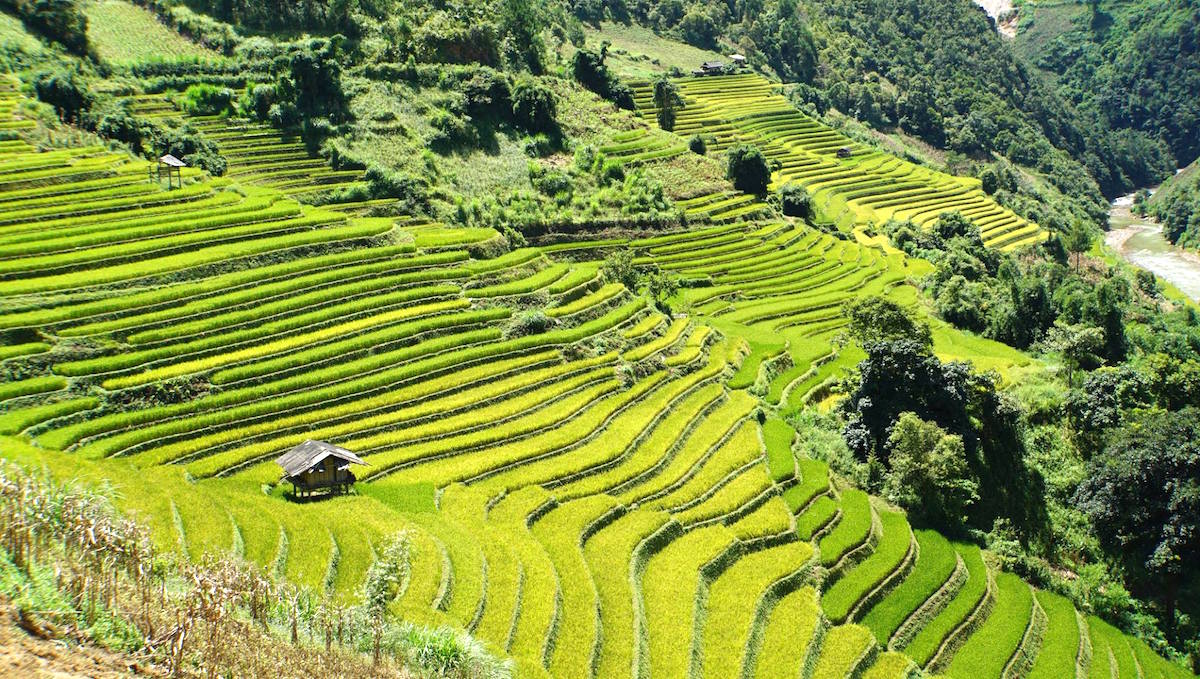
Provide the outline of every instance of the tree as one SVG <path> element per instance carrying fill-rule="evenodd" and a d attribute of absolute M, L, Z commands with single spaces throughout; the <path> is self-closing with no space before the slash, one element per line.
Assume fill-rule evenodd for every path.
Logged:
<path fill-rule="evenodd" d="M 770 177 L 770 171 L 766 159 L 758 148 L 751 145 L 739 144 L 730 148 L 727 153 L 727 178 L 733 181 L 734 186 L 739 190 L 757 195 L 762 195 L 766 193 Z"/>
<path fill-rule="evenodd" d="M 598 52 L 582 48 L 577 51 L 572 60 L 572 72 L 575 79 L 586 88 L 611 101 L 621 108 L 629 110 L 636 108 L 631 88 L 611 74 L 605 63 L 608 45 L 607 40 Z"/>
<path fill-rule="evenodd" d="M 1150 411 L 1134 426 L 1124 427 L 1090 463 L 1088 473 L 1075 496 L 1076 504 L 1089 518 L 1102 546 L 1124 565 L 1135 590 L 1159 600 L 1169 632 L 1174 628 L 1176 608 L 1181 589 L 1200 584 L 1196 563 L 1200 560 L 1200 411 L 1193 407 L 1177 412 Z"/>
<path fill-rule="evenodd" d="M 698 6 L 690 10 L 680 21 L 678 26 L 679 34 L 683 41 L 693 46 L 705 49 L 712 49 L 716 47 L 717 33 L 717 28 L 712 18 L 700 10 Z"/>
<path fill-rule="evenodd" d="M 690 136 L 688 144 L 689 150 L 698 155 L 707 155 L 707 145 L 702 135 L 698 134 Z"/>
<path fill-rule="evenodd" d="M 371 627 L 373 639 L 373 657 L 376 664 L 380 661 L 382 636 L 386 625 L 386 616 L 388 607 L 398 594 L 409 572 L 411 548 L 409 536 L 404 532 L 400 532 L 391 539 L 368 569 L 362 591 L 362 609 Z"/>
<path fill-rule="evenodd" d="M 606 258 L 601 268 L 603 274 L 606 280 L 615 283 L 620 283 L 632 292 L 636 292 L 639 286 L 641 276 L 634 266 L 634 255 L 632 249 L 616 250 Z"/>
<path fill-rule="evenodd" d="M 1094 232 L 1083 222 L 1078 220 L 1073 223 L 1071 227 L 1064 235 L 1064 244 L 1069 252 L 1074 254 L 1074 266 L 1077 271 L 1080 265 L 1080 257 L 1082 253 L 1088 252 L 1091 248 L 1094 241 Z"/>
<path fill-rule="evenodd" d="M 535 75 L 541 75 L 545 69 L 543 61 L 544 44 L 541 36 L 545 25 L 545 20 L 540 3 L 529 0 L 502 0 L 498 4 L 499 17 L 498 22 L 501 30 L 503 51 L 510 67 L 526 69 Z"/>
<path fill-rule="evenodd" d="M 936 527 L 953 531 L 961 529 L 969 508 L 978 498 L 978 483 L 971 475 L 962 436 L 948 434 L 934 423 L 923 421 L 913 412 L 904 412 L 899 416 L 888 439 L 890 470 L 885 474 L 884 493 L 890 501 L 907 509 L 914 518 Z"/>
<path fill-rule="evenodd" d="M 657 307 L 661 310 L 665 311 L 669 308 L 667 304 L 668 300 L 678 291 L 678 285 L 676 280 L 661 270 L 656 269 L 647 276 L 647 284 L 648 290 Z"/>
<path fill-rule="evenodd" d="M 788 183 L 779 189 L 780 208 L 784 215 L 808 219 L 813 217 L 812 197 L 802 186 L 792 183 Z"/>
<path fill-rule="evenodd" d="M 73 71 L 64 70 L 38 72 L 34 78 L 34 90 L 38 99 L 54 107 L 58 115 L 66 122 L 77 122 L 83 113 L 92 106 L 94 99 L 87 82 Z"/>
<path fill-rule="evenodd" d="M 669 132 L 674 130 L 675 122 L 678 109 L 683 107 L 684 103 L 674 83 L 664 76 L 655 81 L 653 94 L 654 104 L 657 109 L 657 120 L 661 129 Z"/>
<path fill-rule="evenodd" d="M 1060 321 L 1047 332 L 1045 344 L 1050 350 L 1060 354 L 1067 369 L 1067 386 L 1073 386 L 1073 379 L 1075 371 L 1083 367 L 1100 363 L 1098 353 L 1104 344 L 1104 333 L 1101 329 L 1080 324 L 1069 325 Z"/>
<path fill-rule="evenodd" d="M 932 347 L 932 336 L 929 326 L 916 320 L 903 306 L 882 296 L 875 295 L 856 299 L 845 304 L 843 308 L 844 315 L 850 319 L 849 334 L 862 345 L 872 342 L 902 340 L 914 341 L 925 347 Z"/>
<path fill-rule="evenodd" d="M 553 93 L 546 87 L 532 80 L 523 80 L 513 88 L 512 95 L 514 124 L 519 128 L 532 133 L 558 134 L 558 127 L 556 119 L 557 111 L 557 103 Z"/>

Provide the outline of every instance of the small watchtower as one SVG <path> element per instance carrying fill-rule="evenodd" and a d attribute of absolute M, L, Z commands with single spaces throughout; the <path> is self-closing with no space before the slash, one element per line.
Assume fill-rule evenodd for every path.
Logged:
<path fill-rule="evenodd" d="M 165 154 L 158 159 L 156 170 L 157 181 L 161 183 L 163 176 L 167 177 L 168 189 L 176 188 L 182 188 L 182 180 L 181 169 L 188 166 L 185 162 L 170 154 Z"/>
<path fill-rule="evenodd" d="M 339 494 L 348 492 L 353 486 L 357 479 L 350 469 L 351 465 L 367 465 L 362 459 L 347 449 L 317 440 L 307 440 L 275 460 L 283 469 L 281 480 L 293 484 L 293 496 L 298 498 L 319 494 Z"/>

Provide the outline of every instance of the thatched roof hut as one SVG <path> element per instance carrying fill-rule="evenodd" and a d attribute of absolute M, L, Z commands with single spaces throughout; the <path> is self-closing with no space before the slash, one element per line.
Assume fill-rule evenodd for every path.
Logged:
<path fill-rule="evenodd" d="M 343 493 L 348 491 L 357 480 L 350 468 L 352 464 L 366 466 L 366 462 L 349 450 L 318 440 L 307 440 L 275 460 L 283 468 L 281 480 L 293 484 L 293 494 L 298 497 L 318 493 Z"/>

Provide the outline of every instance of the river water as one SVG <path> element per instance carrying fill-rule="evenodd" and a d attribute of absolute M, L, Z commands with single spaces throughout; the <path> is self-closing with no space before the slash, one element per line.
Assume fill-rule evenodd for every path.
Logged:
<path fill-rule="evenodd" d="M 1132 214 L 1133 194 L 1119 198 L 1113 202 L 1110 214 L 1110 230 L 1106 235 L 1106 243 L 1129 263 L 1148 270 L 1171 283 L 1191 299 L 1200 301 L 1200 254 L 1173 246 L 1164 237 L 1161 226 L 1149 219 Z"/>

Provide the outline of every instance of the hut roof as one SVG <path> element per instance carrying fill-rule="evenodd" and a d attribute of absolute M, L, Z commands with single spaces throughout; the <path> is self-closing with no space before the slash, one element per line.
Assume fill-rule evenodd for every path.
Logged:
<path fill-rule="evenodd" d="M 717 61 L 707 61 L 702 64 L 702 68 L 706 70 L 719 69 L 724 68 L 724 63 Z"/>
<path fill-rule="evenodd" d="M 160 162 L 169 166 L 180 168 L 187 167 L 186 163 L 171 154 L 166 154 L 159 158 Z"/>
<path fill-rule="evenodd" d="M 362 459 L 349 450 L 318 440 L 307 440 L 275 460 L 284 470 L 284 476 L 288 477 L 297 475 L 314 467 L 327 458 L 333 457 L 349 464 L 367 465 Z"/>
<path fill-rule="evenodd" d="M 730 55 L 730 59 L 735 62 L 742 62 L 746 60 L 746 57 L 743 55 L 735 53 L 735 54 Z"/>

